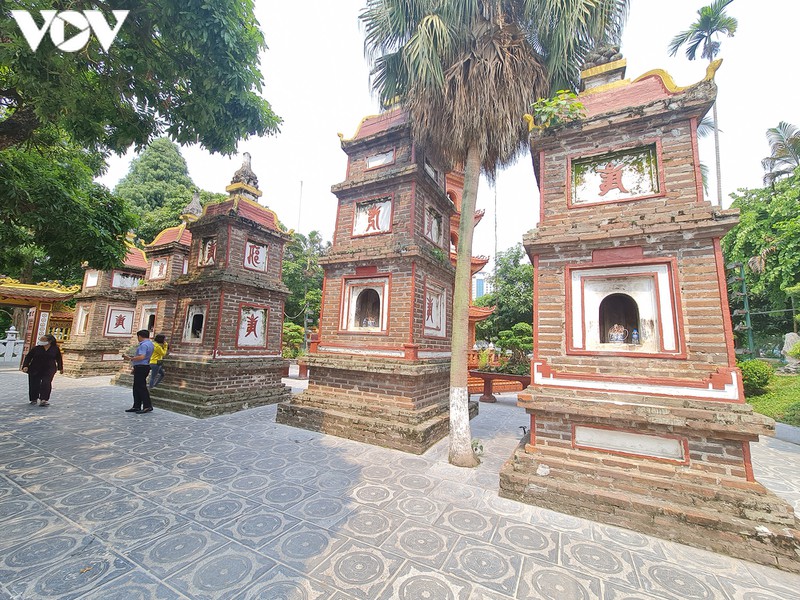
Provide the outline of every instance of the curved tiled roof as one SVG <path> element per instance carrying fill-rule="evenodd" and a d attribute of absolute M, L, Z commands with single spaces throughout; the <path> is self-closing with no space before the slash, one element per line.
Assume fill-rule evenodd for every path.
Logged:
<path fill-rule="evenodd" d="M 477 322 L 484 320 L 496 311 L 496 306 L 488 307 L 481 307 L 470 305 L 469 308 L 469 320 Z"/>
<path fill-rule="evenodd" d="M 275 213 L 271 210 L 261 205 L 255 201 L 241 196 L 237 196 L 221 202 L 212 204 L 207 204 L 204 208 L 204 215 L 212 216 L 230 213 L 232 211 L 238 216 L 256 223 L 268 229 L 280 231 Z"/>
<path fill-rule="evenodd" d="M 124 261 L 124 266 L 131 269 L 146 271 L 148 264 L 144 251 L 134 246 L 128 245 L 128 252 Z"/>
<path fill-rule="evenodd" d="M 394 108 L 377 115 L 372 115 L 364 118 L 359 125 L 353 137 L 349 139 L 342 138 L 343 141 L 353 141 L 365 138 L 390 129 L 401 124 L 408 122 L 408 113 L 404 109 L 398 108 Z"/>
<path fill-rule="evenodd" d="M 186 228 L 186 224 L 182 223 L 181 225 L 167 228 L 160 232 L 150 244 L 147 244 L 148 248 L 166 245 L 175 242 L 186 246 L 190 246 L 192 237 L 190 231 Z"/>

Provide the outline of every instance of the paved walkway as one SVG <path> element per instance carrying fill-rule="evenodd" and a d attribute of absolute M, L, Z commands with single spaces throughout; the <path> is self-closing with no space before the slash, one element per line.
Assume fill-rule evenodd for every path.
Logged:
<path fill-rule="evenodd" d="M 448 465 L 446 440 L 419 457 L 274 424 L 275 406 L 202 420 L 158 410 L 146 415 L 126 414 L 131 392 L 107 385 L 107 378 L 72 380 L 56 377 L 52 407 L 29 407 L 22 373 L 0 373 L 0 598 L 37 599 L 288 599 L 483 600 L 517 598 L 633 600 L 650 598 L 784 600 L 800 598 L 800 577 L 497 497 L 498 471 L 517 443 L 526 419 L 511 395 L 500 396 L 498 404 L 481 406 L 481 415 L 473 421 L 473 435 L 483 440 L 485 453 L 481 467 L 468 471 Z M 754 446 L 753 455 L 765 483 L 800 506 L 800 447 L 771 439 Z"/>

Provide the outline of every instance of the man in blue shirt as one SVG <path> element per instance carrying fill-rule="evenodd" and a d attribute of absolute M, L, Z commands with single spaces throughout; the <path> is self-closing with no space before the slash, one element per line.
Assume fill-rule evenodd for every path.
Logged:
<path fill-rule="evenodd" d="M 147 379 L 150 369 L 150 359 L 155 347 L 149 338 L 150 332 L 146 329 L 142 329 L 137 332 L 137 338 L 139 343 L 134 355 L 123 354 L 123 358 L 130 360 L 133 370 L 133 384 L 132 389 L 134 402 L 132 408 L 126 410 L 126 412 L 141 414 L 152 412 L 153 409 L 147 383 Z"/>

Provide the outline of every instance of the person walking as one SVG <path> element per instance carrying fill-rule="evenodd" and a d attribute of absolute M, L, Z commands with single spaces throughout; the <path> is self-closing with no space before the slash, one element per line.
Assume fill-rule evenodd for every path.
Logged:
<path fill-rule="evenodd" d="M 123 354 L 123 358 L 130 360 L 133 372 L 133 384 L 132 388 L 133 396 L 133 406 L 125 411 L 140 414 L 152 412 L 153 409 L 147 383 L 147 377 L 150 371 L 150 362 L 154 349 L 153 343 L 149 338 L 149 331 L 145 329 L 137 331 L 137 339 L 139 343 L 135 351 L 134 355 Z"/>
<path fill-rule="evenodd" d="M 40 337 L 36 345 L 28 353 L 23 362 L 22 371 L 28 374 L 29 392 L 29 400 L 31 405 L 48 406 L 52 388 L 52 381 L 57 370 L 63 375 L 63 365 L 62 356 L 56 340 L 54 336 L 48 334 Z"/>
<path fill-rule="evenodd" d="M 150 360 L 150 377 L 149 386 L 151 389 L 157 386 L 163 380 L 165 373 L 162 363 L 163 359 L 166 355 L 168 350 L 168 345 L 164 334 L 158 334 L 153 338 L 154 350 Z"/>

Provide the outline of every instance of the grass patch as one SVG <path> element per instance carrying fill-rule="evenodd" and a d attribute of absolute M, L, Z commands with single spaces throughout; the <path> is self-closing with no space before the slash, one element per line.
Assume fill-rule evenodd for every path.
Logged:
<path fill-rule="evenodd" d="M 748 396 L 746 401 L 751 404 L 755 411 L 770 417 L 780 422 L 800 427 L 800 375 L 776 375 L 763 394 Z"/>

